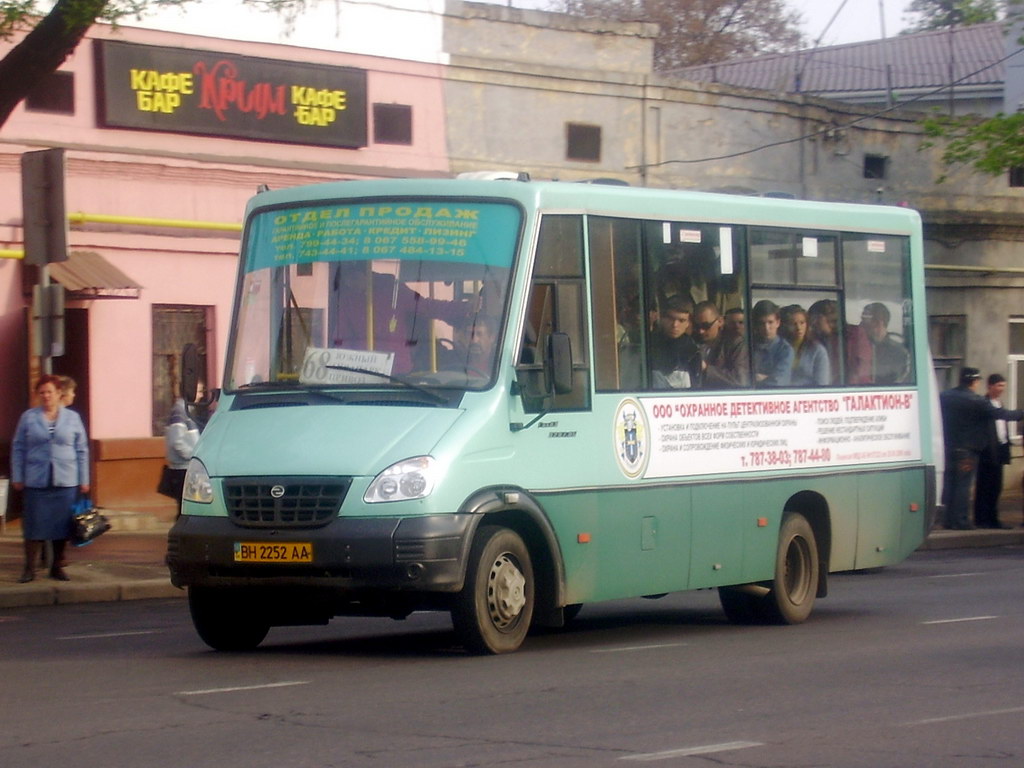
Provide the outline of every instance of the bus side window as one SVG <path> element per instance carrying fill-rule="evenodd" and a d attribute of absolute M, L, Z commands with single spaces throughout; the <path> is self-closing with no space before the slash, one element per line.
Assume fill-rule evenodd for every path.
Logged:
<path fill-rule="evenodd" d="M 596 387 L 598 391 L 631 391 L 643 387 L 643 352 L 644 334 L 640 296 L 641 252 L 640 223 L 634 220 L 591 217 L 588 221 L 594 336 Z"/>
<path fill-rule="evenodd" d="M 745 325 L 746 315 L 743 241 L 744 229 L 734 226 L 704 223 L 648 221 L 645 225 L 646 268 L 648 305 L 649 357 L 652 389 L 730 389 L 750 386 L 749 356 Z"/>
<path fill-rule="evenodd" d="M 526 411 L 535 413 L 544 410 L 582 410 L 590 407 L 590 387 L 588 357 L 586 306 L 583 296 L 583 220 L 579 215 L 547 215 L 542 219 L 529 295 L 517 370 Z M 550 397 L 545 388 L 544 357 L 550 333 L 567 333 L 571 343 L 573 362 L 573 387 L 571 392 Z"/>
<path fill-rule="evenodd" d="M 847 234 L 843 236 L 843 255 L 846 329 L 845 338 L 847 384 L 888 386 L 914 383 L 911 301 L 908 276 L 909 240 L 900 237 Z"/>
<path fill-rule="evenodd" d="M 778 307 L 779 319 L 778 335 L 793 351 L 788 387 L 821 387 L 841 384 L 844 365 L 843 348 L 843 332 L 840 315 L 839 238 L 836 233 L 822 230 L 756 227 L 749 232 L 749 259 L 752 282 L 751 299 L 755 306 L 764 300 Z M 766 330 L 762 325 L 753 328 L 752 339 L 756 368 L 765 364 Z"/>

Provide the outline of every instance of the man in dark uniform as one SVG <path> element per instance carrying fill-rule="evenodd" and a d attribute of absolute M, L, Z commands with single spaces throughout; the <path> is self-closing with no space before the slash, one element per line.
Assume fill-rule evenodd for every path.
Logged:
<path fill-rule="evenodd" d="M 987 399 L 976 392 L 981 376 L 977 368 L 965 367 L 961 371 L 959 387 L 941 392 L 940 399 L 944 432 L 946 460 L 943 500 L 945 504 L 945 528 L 964 530 L 974 528 L 968 517 L 970 492 L 973 486 L 981 452 L 988 448 L 990 423 L 995 419 L 1017 421 L 1024 417 L 1024 411 L 997 408 Z"/>
<path fill-rule="evenodd" d="M 988 445 L 980 454 L 975 488 L 974 523 L 978 528 L 1010 528 L 998 520 L 998 504 L 1003 484 L 1003 467 L 1011 462 L 1009 435 L 1007 422 L 1003 419 L 991 419 L 988 425 Z M 1006 378 L 1000 374 L 994 373 L 987 378 L 987 390 L 985 396 L 994 407 L 1002 408 L 1001 398 L 1006 388 Z"/>

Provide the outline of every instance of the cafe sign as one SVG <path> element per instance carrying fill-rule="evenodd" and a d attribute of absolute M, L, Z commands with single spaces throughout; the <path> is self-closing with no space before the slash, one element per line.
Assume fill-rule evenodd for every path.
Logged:
<path fill-rule="evenodd" d="M 364 147 L 367 143 L 366 70 L 286 62 L 207 51 L 170 48 L 111 41 L 96 41 L 97 68 L 98 120 L 103 127 L 137 129 L 350 148 Z"/>

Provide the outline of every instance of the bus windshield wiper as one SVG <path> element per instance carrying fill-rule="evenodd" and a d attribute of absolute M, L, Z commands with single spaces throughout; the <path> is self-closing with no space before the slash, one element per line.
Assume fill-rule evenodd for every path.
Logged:
<path fill-rule="evenodd" d="M 295 390 L 299 389 L 298 381 L 256 381 L 238 385 L 234 391 L 272 390 L 283 390 L 288 389 Z"/>
<path fill-rule="evenodd" d="M 390 374 L 357 367 L 333 364 L 328 364 L 323 367 L 330 370 L 337 370 L 376 377 L 392 382 L 397 383 L 403 386 L 423 393 L 427 395 L 439 404 L 447 404 L 449 399 L 424 386 L 414 383 L 402 378 Z"/>

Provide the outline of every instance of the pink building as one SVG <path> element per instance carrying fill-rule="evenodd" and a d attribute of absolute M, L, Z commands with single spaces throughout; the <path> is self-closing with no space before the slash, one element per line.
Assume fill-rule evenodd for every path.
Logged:
<path fill-rule="evenodd" d="M 196 343 L 208 388 L 219 387 L 230 318 L 241 218 L 246 200 L 263 185 L 273 188 L 340 179 L 447 175 L 441 65 L 260 43 L 248 43 L 132 28 L 97 26 L 63 67 L 18 108 L 0 132 L 0 347 L 4 351 L 0 388 L 0 473 L 5 473 L 10 442 L 18 416 L 31 402 L 31 383 L 41 370 L 30 344 L 31 291 L 40 271 L 22 261 L 21 154 L 49 147 L 66 150 L 66 207 L 70 222 L 67 261 L 49 266 L 50 279 L 66 287 L 66 354 L 52 358 L 52 372 L 73 376 L 80 385 L 75 407 L 84 415 L 93 445 L 95 499 L 101 506 L 129 508 L 161 504 L 154 491 L 162 463 L 162 424 L 172 400 L 180 352 L 185 343 Z"/>

